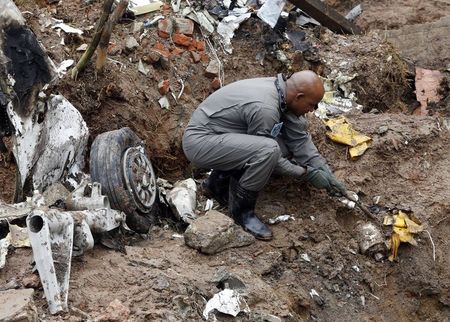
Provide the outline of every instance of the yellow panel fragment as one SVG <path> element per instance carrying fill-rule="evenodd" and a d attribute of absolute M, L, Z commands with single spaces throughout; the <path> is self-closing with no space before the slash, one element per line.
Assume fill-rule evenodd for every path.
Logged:
<path fill-rule="evenodd" d="M 392 234 L 388 243 L 388 249 L 391 249 L 391 254 L 388 259 L 391 261 L 396 260 L 398 252 L 398 248 L 401 242 L 406 242 L 411 244 L 417 247 L 417 242 L 414 238 L 414 234 L 417 234 L 425 229 L 423 225 L 413 220 L 404 212 L 400 210 L 397 214 L 385 216 L 383 223 L 385 225 L 393 225 L 393 230 Z"/>
<path fill-rule="evenodd" d="M 371 138 L 358 132 L 353 129 L 351 124 L 342 116 L 332 119 L 324 120 L 325 125 L 327 126 L 329 130 L 326 134 L 329 138 L 335 142 L 340 143 L 347 145 L 351 147 L 349 152 L 351 159 L 362 155 L 370 146 Z"/>

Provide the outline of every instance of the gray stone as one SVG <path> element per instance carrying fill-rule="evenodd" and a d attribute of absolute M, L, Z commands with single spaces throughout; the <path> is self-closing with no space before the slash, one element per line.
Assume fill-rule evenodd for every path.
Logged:
<path fill-rule="evenodd" d="M 218 61 L 214 59 L 210 61 L 206 69 L 205 75 L 210 78 L 213 78 L 218 76 L 220 71 L 220 66 Z"/>
<path fill-rule="evenodd" d="M 184 234 L 185 244 L 206 254 L 215 254 L 227 249 L 232 248 L 246 246 L 251 244 L 256 240 L 253 236 L 242 230 L 242 228 L 234 223 L 232 219 L 217 211 L 211 210 L 201 217 L 193 221 Z"/>
<path fill-rule="evenodd" d="M 16 290 L 8 290 L 0 292 L 0 322 L 13 322 L 38 321 L 38 317 L 36 308 L 33 299 L 34 289 L 18 289 Z"/>
<path fill-rule="evenodd" d="M 136 39 L 132 36 L 131 36 L 126 39 L 126 49 L 130 51 L 131 51 L 138 47 L 139 45 Z"/>
<path fill-rule="evenodd" d="M 136 33 L 140 33 L 143 29 L 144 24 L 143 22 L 135 21 L 132 25 L 131 31 L 133 34 Z"/>

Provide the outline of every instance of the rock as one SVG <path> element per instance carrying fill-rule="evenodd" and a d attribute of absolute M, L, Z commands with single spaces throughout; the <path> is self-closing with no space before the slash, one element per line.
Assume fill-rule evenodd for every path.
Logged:
<path fill-rule="evenodd" d="M 38 321 L 38 316 L 36 308 L 34 304 L 33 297 L 34 289 L 19 289 L 17 290 L 9 290 L 0 292 L 0 322 L 15 322 Z"/>
<path fill-rule="evenodd" d="M 194 51 L 190 51 L 190 53 L 194 63 L 198 63 L 201 59 L 201 55 Z"/>
<path fill-rule="evenodd" d="M 108 55 L 113 56 L 115 56 L 121 54 L 122 50 L 119 45 L 111 44 L 108 48 Z"/>
<path fill-rule="evenodd" d="M 192 44 L 193 40 L 193 38 L 180 33 L 176 33 L 172 35 L 172 40 L 175 44 L 183 46 L 188 47 Z"/>
<path fill-rule="evenodd" d="M 128 51 L 132 51 L 138 47 L 139 45 L 136 39 L 132 36 L 131 36 L 126 39 L 126 43 L 125 47 Z"/>
<path fill-rule="evenodd" d="M 192 20 L 184 18 L 175 18 L 175 32 L 178 33 L 186 35 L 191 36 L 193 35 L 194 27 L 194 23 Z"/>
<path fill-rule="evenodd" d="M 144 23 L 139 21 L 134 21 L 134 23 L 132 25 L 131 31 L 133 34 L 136 33 L 140 33 L 143 29 Z"/>
<path fill-rule="evenodd" d="M 95 318 L 94 321 L 99 322 L 115 322 L 126 321 L 128 318 L 130 314 L 130 310 L 128 307 L 124 306 L 120 300 L 116 299 L 109 304 L 104 313 L 103 313 Z"/>
<path fill-rule="evenodd" d="M 169 80 L 161 80 L 158 85 L 158 89 L 161 95 L 166 95 L 169 91 L 170 87 L 170 83 Z"/>
<path fill-rule="evenodd" d="M 26 288 L 31 288 L 35 289 L 40 287 L 41 283 L 39 276 L 36 274 L 30 274 L 22 279 L 22 285 Z"/>
<path fill-rule="evenodd" d="M 220 81 L 216 76 L 216 79 L 215 77 L 211 83 L 212 88 L 215 90 L 219 89 L 221 87 L 220 85 Z"/>
<path fill-rule="evenodd" d="M 219 74 L 220 69 L 219 62 L 216 60 L 211 60 L 206 69 L 205 74 L 206 76 L 210 78 L 214 78 L 218 76 Z"/>
<path fill-rule="evenodd" d="M 148 64 L 152 64 L 157 63 L 162 55 L 158 51 L 150 49 L 149 51 L 148 49 L 142 57 L 142 61 Z"/>
<path fill-rule="evenodd" d="M 207 212 L 207 214 L 193 221 L 191 225 L 186 230 L 184 234 L 185 244 L 206 254 L 213 254 L 218 253 L 226 249 L 245 246 L 249 245 L 255 241 L 254 237 L 248 233 L 242 230 L 242 228 L 235 224 L 232 219 L 217 211 L 212 210 Z"/>

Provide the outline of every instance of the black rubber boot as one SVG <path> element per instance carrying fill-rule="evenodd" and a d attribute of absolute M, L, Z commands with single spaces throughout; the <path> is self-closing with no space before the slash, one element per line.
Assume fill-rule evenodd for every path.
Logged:
<path fill-rule="evenodd" d="M 203 194 L 208 198 L 213 198 L 223 207 L 228 207 L 229 185 L 231 175 L 230 171 L 213 170 L 210 175 L 207 179 L 203 181 L 202 186 Z"/>
<path fill-rule="evenodd" d="M 257 192 L 247 190 L 241 187 L 235 178 L 231 178 L 229 200 L 229 209 L 236 223 L 243 227 L 247 231 L 253 235 L 258 239 L 265 240 L 272 240 L 273 234 L 269 227 L 258 218 L 254 211 L 258 194 Z"/>

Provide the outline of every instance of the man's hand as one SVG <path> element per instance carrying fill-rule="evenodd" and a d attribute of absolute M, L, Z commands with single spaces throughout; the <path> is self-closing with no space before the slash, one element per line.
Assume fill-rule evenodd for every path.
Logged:
<path fill-rule="evenodd" d="M 346 195 L 346 189 L 343 183 L 340 182 L 334 175 L 328 167 L 328 166 L 324 165 L 317 169 L 308 166 L 306 175 L 305 179 L 316 188 L 321 189 L 326 189 L 330 193 L 338 195 Z"/>
<path fill-rule="evenodd" d="M 324 164 L 319 167 L 319 169 L 326 172 L 327 173 L 327 177 L 329 181 L 330 185 L 330 189 L 328 191 L 329 193 L 338 195 L 339 196 L 345 196 L 347 192 L 345 185 L 335 177 L 328 165 Z"/>

